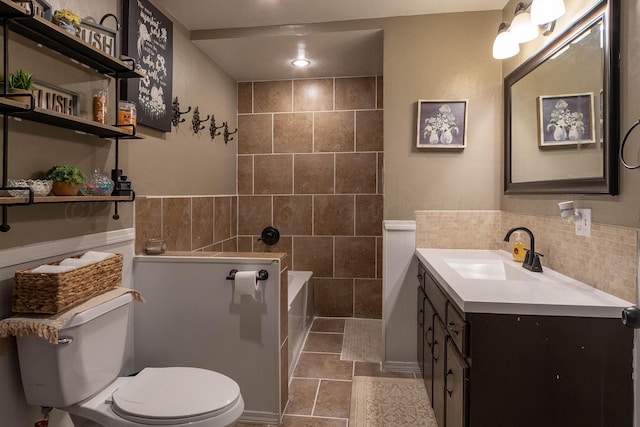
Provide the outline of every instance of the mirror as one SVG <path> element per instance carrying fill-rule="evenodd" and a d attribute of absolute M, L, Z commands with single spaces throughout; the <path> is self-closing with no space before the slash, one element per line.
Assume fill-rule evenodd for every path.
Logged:
<path fill-rule="evenodd" d="M 618 194 L 618 179 L 617 156 L 619 133 L 618 104 L 619 94 L 618 60 L 619 54 L 619 12 L 613 0 L 603 0 L 572 25 L 566 31 L 513 71 L 505 79 L 505 194 L 549 193 L 598 194 Z"/>

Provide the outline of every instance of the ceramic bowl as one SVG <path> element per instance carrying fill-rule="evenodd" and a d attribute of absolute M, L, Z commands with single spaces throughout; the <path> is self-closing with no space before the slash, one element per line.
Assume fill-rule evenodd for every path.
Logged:
<path fill-rule="evenodd" d="M 8 183 L 8 187 L 28 187 L 32 189 L 35 197 L 47 196 L 51 191 L 53 184 L 53 180 L 44 180 L 18 179 L 14 180 L 9 178 Z M 29 193 L 27 190 L 8 190 L 9 194 L 14 197 L 28 197 Z"/>

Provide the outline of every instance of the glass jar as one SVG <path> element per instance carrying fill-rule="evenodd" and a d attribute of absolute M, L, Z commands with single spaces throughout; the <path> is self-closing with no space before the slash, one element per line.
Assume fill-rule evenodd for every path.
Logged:
<path fill-rule="evenodd" d="M 105 124 L 107 123 L 107 91 L 102 89 L 94 89 L 93 92 L 93 120 L 98 123 Z"/>
<path fill-rule="evenodd" d="M 113 181 L 106 176 L 100 173 L 100 171 L 96 169 L 93 174 L 89 177 L 84 185 L 80 189 L 82 194 L 86 196 L 106 196 L 111 195 L 114 185 Z"/>
<path fill-rule="evenodd" d="M 118 110 L 117 121 L 118 125 L 128 125 L 130 124 L 135 125 L 137 116 L 136 107 L 134 103 L 129 101 L 119 101 L 118 106 Z M 122 126 L 123 129 L 133 132 L 133 126 Z"/>

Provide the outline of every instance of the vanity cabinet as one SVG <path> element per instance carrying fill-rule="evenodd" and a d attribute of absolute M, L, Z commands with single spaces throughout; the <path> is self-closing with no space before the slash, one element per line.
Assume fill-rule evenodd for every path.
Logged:
<path fill-rule="evenodd" d="M 634 407 L 633 366 L 633 329 L 624 327 L 618 318 L 477 312 L 465 312 L 456 303 L 440 280 L 438 274 L 420 261 L 418 273 L 419 279 L 419 300 L 424 318 L 419 344 L 423 349 L 423 377 L 439 427 L 588 427 L 632 427 Z"/>
<path fill-rule="evenodd" d="M 466 363 L 462 357 L 452 355 L 457 341 L 462 349 L 465 329 L 464 322 L 459 314 L 454 314 L 447 298 L 423 265 L 419 263 L 418 270 L 419 284 L 418 288 L 419 310 L 424 316 L 418 323 L 418 330 L 422 329 L 422 336 L 418 338 L 418 360 L 421 365 L 424 382 L 434 413 L 438 426 L 465 426 L 453 422 L 455 417 L 453 413 L 449 415 L 453 408 L 460 408 L 464 410 L 464 384 L 466 380 Z M 463 415 L 457 418 L 464 420 Z"/>

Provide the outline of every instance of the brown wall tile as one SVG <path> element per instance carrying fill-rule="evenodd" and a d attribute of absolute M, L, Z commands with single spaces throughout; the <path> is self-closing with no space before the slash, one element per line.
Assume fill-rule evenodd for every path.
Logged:
<path fill-rule="evenodd" d="M 214 201 L 213 197 L 194 197 L 192 200 L 192 235 L 191 250 L 195 250 L 201 248 L 212 245 L 214 242 Z"/>
<path fill-rule="evenodd" d="M 314 292 L 315 312 L 316 316 L 335 317 L 351 317 L 353 314 L 353 279 L 330 279 L 314 278 Z"/>
<path fill-rule="evenodd" d="M 268 156 L 255 156 L 254 161 L 254 194 L 293 194 L 293 155 L 270 155 Z"/>
<path fill-rule="evenodd" d="M 162 203 L 163 209 L 163 236 L 167 245 L 167 250 L 183 251 L 187 251 L 191 250 L 191 198 L 165 198 Z"/>
<path fill-rule="evenodd" d="M 233 237 L 237 236 L 238 210 L 238 197 L 236 196 L 232 196 L 230 197 L 231 203 L 231 214 L 230 231 L 231 237 Z"/>
<path fill-rule="evenodd" d="M 356 195 L 356 229 L 355 234 L 358 236 L 382 236 L 383 205 L 383 195 Z"/>
<path fill-rule="evenodd" d="M 377 110 L 375 111 L 356 111 L 356 151 L 383 151 L 383 110 Z"/>
<path fill-rule="evenodd" d="M 347 278 L 376 278 L 376 239 L 372 237 L 335 237 L 335 276 Z"/>
<path fill-rule="evenodd" d="M 313 271 L 313 277 L 333 277 L 333 237 L 307 236 L 309 237 L 294 237 L 293 244 L 293 270 L 304 271 Z"/>
<path fill-rule="evenodd" d="M 274 114 L 274 153 L 301 153 L 313 151 L 313 113 L 295 113 L 293 114 Z"/>
<path fill-rule="evenodd" d="M 349 111 L 343 112 L 331 112 L 315 113 L 314 126 L 314 152 L 349 152 L 354 151 L 354 112 Z"/>
<path fill-rule="evenodd" d="M 377 153 L 336 153 L 336 193 L 349 194 L 361 193 L 370 194 L 375 194 L 377 189 L 376 181 L 377 171 Z"/>
<path fill-rule="evenodd" d="M 354 316 L 362 318 L 382 318 L 382 279 L 355 279 L 354 286 Z"/>
<path fill-rule="evenodd" d="M 272 114 L 260 114 L 256 115 L 238 115 L 238 154 L 260 154 L 272 152 Z"/>
<path fill-rule="evenodd" d="M 238 196 L 238 235 L 260 235 L 264 228 L 272 224 L 272 196 Z"/>
<path fill-rule="evenodd" d="M 141 254 L 144 250 L 144 242 L 148 239 L 162 237 L 162 199 L 158 198 L 137 197 L 135 203 L 135 229 L 136 233 L 135 248 L 135 254 Z"/>
<path fill-rule="evenodd" d="M 237 184 L 238 194 L 247 195 L 253 195 L 253 160 L 254 156 L 250 155 L 238 155 L 237 180 Z"/>
<path fill-rule="evenodd" d="M 384 154 L 382 153 L 378 153 L 377 158 L 377 190 L 378 194 L 384 194 Z"/>
<path fill-rule="evenodd" d="M 312 235 L 312 196 L 274 196 L 274 227 L 278 228 L 282 235 Z"/>
<path fill-rule="evenodd" d="M 334 161 L 335 157 L 333 153 L 325 154 L 299 154 L 294 156 L 294 194 L 334 194 Z"/>
<path fill-rule="evenodd" d="M 223 241 L 231 237 L 231 197 L 222 196 L 214 198 L 214 206 L 215 218 L 214 223 L 215 225 L 214 242 L 218 242 Z"/>
<path fill-rule="evenodd" d="M 383 238 L 381 237 L 377 237 L 376 240 L 376 277 L 380 279 L 384 278 L 383 277 Z"/>
<path fill-rule="evenodd" d="M 353 196 L 339 195 L 330 195 L 328 196 L 318 195 L 314 197 L 314 235 L 354 235 L 354 200 Z"/>
<path fill-rule="evenodd" d="M 337 78 L 335 81 L 335 110 L 375 109 L 376 99 L 376 77 L 356 77 L 354 78 Z"/>
<path fill-rule="evenodd" d="M 239 252 L 238 247 L 238 242 L 236 237 L 229 238 L 231 239 L 226 240 L 221 243 L 221 249 L 219 249 L 219 251 L 228 252 Z"/>
<path fill-rule="evenodd" d="M 376 79 L 377 84 L 376 99 L 376 108 L 379 109 L 383 109 L 384 107 L 384 101 L 383 103 L 384 95 L 383 89 L 384 87 L 384 80 L 383 76 L 378 76 Z"/>
<path fill-rule="evenodd" d="M 294 111 L 326 111 L 333 110 L 333 79 L 307 79 L 303 80 L 294 80 L 293 86 L 294 94 Z"/>
<path fill-rule="evenodd" d="M 252 82 L 239 82 L 238 85 L 238 95 L 237 99 L 238 109 L 238 113 L 252 113 Z"/>
<path fill-rule="evenodd" d="M 239 236 L 237 239 L 237 251 L 242 252 L 253 252 L 253 247 L 254 237 L 246 236 Z"/>
<path fill-rule="evenodd" d="M 254 96 L 254 113 L 275 112 L 292 112 L 292 81 L 286 80 L 283 81 L 254 82 L 253 86 Z"/>

